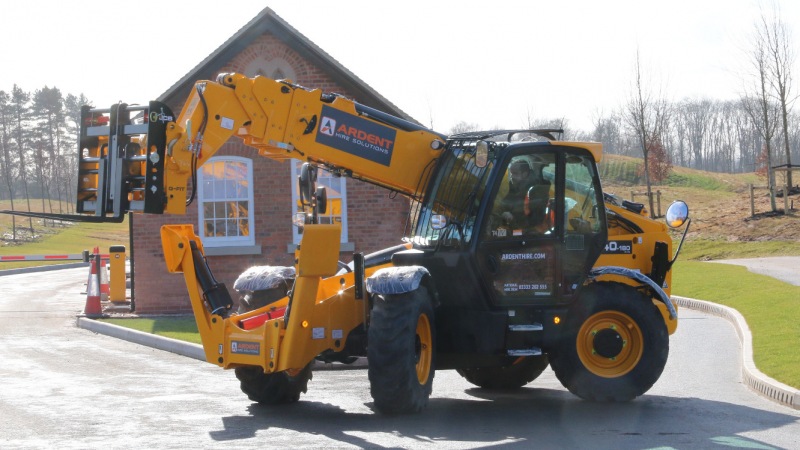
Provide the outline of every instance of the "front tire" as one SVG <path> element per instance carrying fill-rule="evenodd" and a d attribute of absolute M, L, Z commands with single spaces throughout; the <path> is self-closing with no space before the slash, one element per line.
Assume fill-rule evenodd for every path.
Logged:
<path fill-rule="evenodd" d="M 411 292 L 389 295 L 377 295 L 371 315 L 368 337 L 368 375 L 375 408 L 382 413 L 397 414 L 418 412 L 426 406 L 432 390 L 435 362 L 435 336 L 433 310 L 429 294 L 423 286 Z"/>
<path fill-rule="evenodd" d="M 313 377 L 310 363 L 300 370 L 292 372 L 288 371 L 266 374 L 261 367 L 239 367 L 234 369 L 235 374 L 240 383 L 240 388 L 252 401 L 267 405 L 287 404 L 297 402 L 301 394 L 307 392 L 308 383 Z M 268 305 L 286 296 L 288 287 L 279 287 L 274 289 L 256 291 L 240 299 L 239 315 Z"/>
<path fill-rule="evenodd" d="M 572 393 L 586 400 L 603 401 L 628 401 L 648 391 L 661 375 L 667 360 L 669 349 L 669 341 L 666 325 L 653 302 L 633 287 L 621 283 L 601 282 L 587 286 L 571 310 L 571 316 L 567 321 L 565 332 L 550 360 L 551 366 L 560 382 Z"/>
<path fill-rule="evenodd" d="M 502 367 L 484 367 L 464 369 L 457 369 L 457 372 L 469 382 L 483 389 L 494 390 L 510 390 L 520 388 L 533 381 L 541 375 L 548 365 L 548 360 L 546 355 L 536 356 L 527 357 L 511 365 Z"/>
<path fill-rule="evenodd" d="M 234 369 L 237 378 L 240 382 L 240 387 L 250 400 L 267 405 L 285 404 L 297 402 L 301 393 L 307 392 L 307 386 L 312 377 L 311 363 L 291 376 L 288 371 L 267 374 L 259 367 L 241 367 Z"/>

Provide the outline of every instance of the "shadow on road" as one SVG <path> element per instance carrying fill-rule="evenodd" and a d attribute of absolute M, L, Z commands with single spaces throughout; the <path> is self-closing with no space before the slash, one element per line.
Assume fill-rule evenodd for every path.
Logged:
<path fill-rule="evenodd" d="M 270 407 L 254 404 L 248 408 L 249 415 L 223 417 L 223 429 L 209 432 L 212 438 L 221 441 L 251 438 L 261 431 L 277 428 L 324 436 L 335 442 L 362 447 L 381 447 L 381 432 L 391 437 L 389 447 L 397 447 L 398 438 L 405 438 L 403 447 L 413 447 L 435 442 L 466 443 L 499 446 L 553 448 L 728 448 L 732 447 L 766 449 L 775 447 L 741 436 L 745 433 L 777 428 L 796 421 L 796 417 L 723 402 L 694 398 L 680 398 L 646 395 L 632 402 L 619 404 L 585 402 L 561 390 L 525 388 L 515 392 L 494 392 L 472 389 L 465 391 L 472 399 L 432 398 L 427 409 L 417 415 L 387 416 L 379 414 L 349 413 L 337 406 L 320 402 L 305 402 L 279 407 Z"/>

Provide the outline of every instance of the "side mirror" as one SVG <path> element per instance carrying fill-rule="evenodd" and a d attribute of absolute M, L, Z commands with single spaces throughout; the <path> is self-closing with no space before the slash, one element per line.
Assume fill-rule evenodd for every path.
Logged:
<path fill-rule="evenodd" d="M 486 167 L 488 163 L 489 151 L 489 145 L 487 141 L 480 140 L 476 143 L 475 162 L 476 166 L 480 168 Z"/>
<path fill-rule="evenodd" d="M 667 210 L 665 217 L 666 224 L 671 228 L 677 228 L 682 226 L 688 220 L 689 214 L 689 210 L 687 204 L 684 202 L 679 200 L 672 203 Z"/>
<path fill-rule="evenodd" d="M 689 219 L 689 212 L 687 204 L 682 201 L 674 201 L 669 207 L 666 213 L 665 218 L 667 225 L 672 228 L 677 228 L 685 224 L 687 224 L 681 239 L 676 250 L 672 260 L 670 262 L 670 267 L 676 260 L 681 250 L 689 230 L 691 219 Z"/>

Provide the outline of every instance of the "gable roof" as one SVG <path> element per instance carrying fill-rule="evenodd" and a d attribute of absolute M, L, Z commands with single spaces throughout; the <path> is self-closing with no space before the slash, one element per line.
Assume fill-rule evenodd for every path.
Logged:
<path fill-rule="evenodd" d="M 213 80 L 219 69 L 240 53 L 262 34 L 269 33 L 284 42 L 301 56 L 327 74 L 360 103 L 415 123 L 419 123 L 372 88 L 281 18 L 271 9 L 267 7 L 167 90 L 157 99 L 169 104 L 182 105 L 195 82 L 202 79 Z"/>

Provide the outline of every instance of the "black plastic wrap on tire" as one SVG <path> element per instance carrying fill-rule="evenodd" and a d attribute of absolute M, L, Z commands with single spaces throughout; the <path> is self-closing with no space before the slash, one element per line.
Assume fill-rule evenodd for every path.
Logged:
<path fill-rule="evenodd" d="M 435 364 L 435 333 L 433 311 L 429 295 L 424 286 L 408 293 L 389 295 L 377 295 L 371 315 L 368 339 L 369 380 L 375 407 L 378 411 L 388 414 L 398 414 L 418 412 L 426 406 L 432 390 Z M 416 370 L 416 331 L 419 318 L 423 314 L 427 316 L 432 341 L 430 370 L 425 383 L 421 385 Z"/>
<path fill-rule="evenodd" d="M 536 356 L 527 357 L 515 364 L 502 367 L 484 367 L 464 369 L 457 369 L 457 372 L 469 382 L 483 389 L 500 390 L 508 390 L 520 388 L 533 381 L 541 375 L 548 365 L 548 360 L 546 355 Z"/>
<path fill-rule="evenodd" d="M 565 328 L 564 337 L 559 341 L 558 348 L 550 356 L 550 364 L 557 378 L 570 392 L 585 400 L 619 402 L 632 400 L 648 391 L 659 378 L 666 364 L 669 351 L 669 336 L 663 318 L 651 300 L 629 285 L 615 282 L 598 282 L 586 287 L 581 296 L 573 306 Z M 629 372 L 617 377 L 601 377 L 591 372 L 585 367 L 577 353 L 577 333 L 584 321 L 596 313 L 609 310 L 622 312 L 633 319 L 642 333 L 643 341 L 643 352 L 639 361 Z"/>

